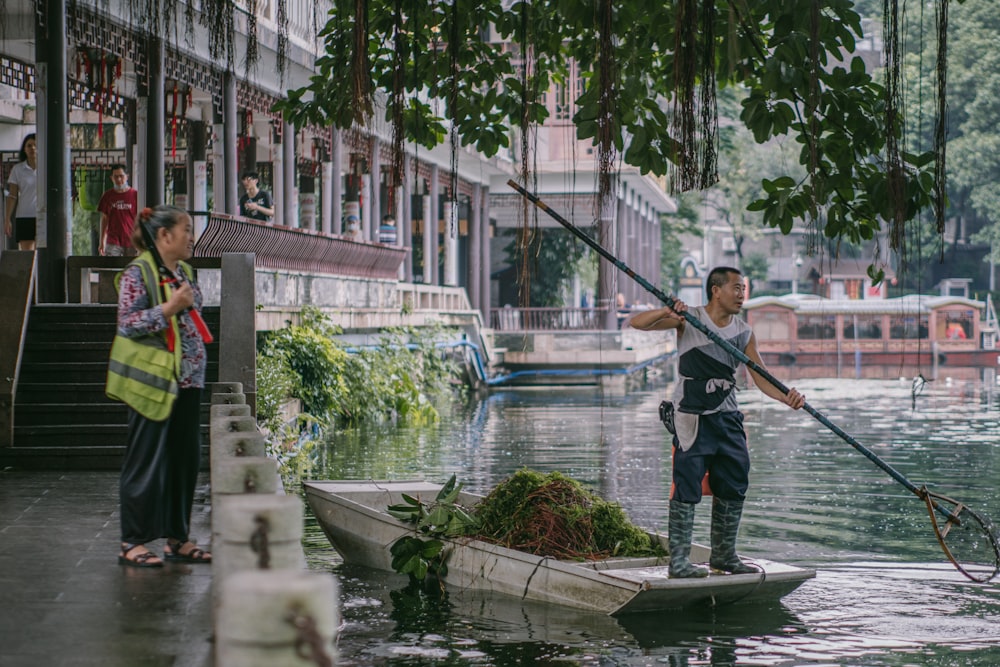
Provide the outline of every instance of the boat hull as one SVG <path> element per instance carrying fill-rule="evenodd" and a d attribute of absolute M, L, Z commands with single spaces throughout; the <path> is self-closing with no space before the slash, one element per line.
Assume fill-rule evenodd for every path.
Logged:
<path fill-rule="evenodd" d="M 714 574 L 704 579 L 669 579 L 667 559 L 645 558 L 613 559 L 583 562 L 555 560 L 472 539 L 447 540 L 449 550 L 447 583 L 461 589 L 486 590 L 535 601 L 608 614 L 617 614 L 746 601 L 774 600 L 788 594 L 814 575 L 816 571 L 763 560 L 753 562 L 763 568 L 762 574 L 732 575 Z M 437 495 L 441 485 L 417 481 L 314 481 L 304 483 L 306 498 L 325 534 L 344 561 L 392 572 L 390 547 L 398 538 L 413 533 L 413 527 L 392 517 L 384 508 L 402 502 L 403 493 L 429 501 Z M 695 544 L 691 557 L 698 561 L 708 561 L 709 549 Z M 472 507 L 481 497 L 465 493 L 459 502 Z M 658 534 L 653 536 L 665 543 L 666 537 Z"/>

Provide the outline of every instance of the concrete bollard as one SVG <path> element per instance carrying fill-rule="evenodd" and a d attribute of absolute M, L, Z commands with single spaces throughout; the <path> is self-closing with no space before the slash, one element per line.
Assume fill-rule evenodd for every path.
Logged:
<path fill-rule="evenodd" d="M 248 571 L 235 574 L 223 581 L 220 606 L 217 619 L 216 667 L 330 667 L 336 663 L 334 640 L 339 622 L 337 608 L 338 588 L 333 576 L 325 573 L 302 571 Z"/>
<path fill-rule="evenodd" d="M 213 383 L 210 383 L 209 387 L 212 394 L 238 394 L 243 393 L 242 383 L 236 382 L 217 382 Z"/>
<path fill-rule="evenodd" d="M 224 494 L 245 494 L 249 493 L 264 494 L 276 494 L 279 488 L 278 479 L 277 463 L 275 459 L 257 456 L 247 456 L 222 459 L 212 462 L 212 480 L 211 487 L 213 496 Z"/>
<path fill-rule="evenodd" d="M 306 569 L 302 547 L 304 509 L 302 500 L 294 495 L 241 495 L 219 496 L 213 511 L 213 575 L 219 580 L 237 572 L 259 569 Z"/>
<path fill-rule="evenodd" d="M 211 440 L 210 447 L 212 463 L 229 458 L 240 457 L 259 457 L 266 456 L 266 440 L 262 434 L 250 432 L 232 432 L 219 435 Z"/>
<path fill-rule="evenodd" d="M 210 416 L 213 421 L 217 419 L 228 417 L 234 417 L 251 416 L 251 411 L 250 406 L 244 403 L 239 404 L 233 403 L 224 403 L 220 404 L 214 404 L 210 406 Z"/>
<path fill-rule="evenodd" d="M 211 401 L 212 405 L 225 404 L 245 404 L 246 402 L 245 394 L 241 393 L 218 393 L 212 394 Z"/>
<path fill-rule="evenodd" d="M 219 436 L 230 433 L 243 432 L 248 432 L 257 433 L 258 429 L 256 419 L 251 416 L 232 416 L 228 417 L 223 417 L 211 420 L 209 431 L 211 440 L 215 440 Z"/>

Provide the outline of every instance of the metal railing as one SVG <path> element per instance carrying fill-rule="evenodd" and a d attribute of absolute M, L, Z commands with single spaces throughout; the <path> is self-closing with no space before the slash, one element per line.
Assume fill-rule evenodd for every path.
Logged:
<path fill-rule="evenodd" d="M 213 213 L 195 248 L 195 257 L 220 257 L 225 252 L 255 253 L 257 267 L 262 268 L 396 280 L 400 267 L 408 248 L 361 242 L 310 230 L 267 224 L 240 217 Z"/>
<path fill-rule="evenodd" d="M 603 330 L 606 312 L 606 308 L 548 308 L 532 307 L 528 308 L 512 307 L 491 309 L 490 316 L 491 328 L 498 331 L 540 331 L 569 330 Z"/>

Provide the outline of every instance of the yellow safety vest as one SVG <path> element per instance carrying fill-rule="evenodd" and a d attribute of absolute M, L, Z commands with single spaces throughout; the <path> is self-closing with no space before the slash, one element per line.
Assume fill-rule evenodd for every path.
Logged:
<path fill-rule="evenodd" d="M 163 421 L 169 416 L 178 393 L 178 380 L 181 363 L 181 341 L 177 316 L 172 316 L 169 321 L 169 326 L 173 331 L 175 344 L 173 353 L 168 350 L 165 333 L 157 333 L 134 338 L 129 338 L 116 334 L 112 345 L 106 383 L 106 395 L 113 400 L 124 402 L 145 418 L 155 421 Z M 152 308 L 162 303 L 157 270 L 151 255 L 147 250 L 129 264 L 139 266 Z M 190 266 L 183 262 L 178 262 L 188 281 L 192 280 L 193 272 Z M 166 285 L 165 290 L 169 299 L 170 287 Z"/>

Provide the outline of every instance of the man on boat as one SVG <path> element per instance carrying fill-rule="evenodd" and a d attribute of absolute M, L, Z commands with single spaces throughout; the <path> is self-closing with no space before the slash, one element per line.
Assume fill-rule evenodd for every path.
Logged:
<path fill-rule="evenodd" d="M 729 267 L 717 267 L 710 272 L 706 282 L 707 306 L 691 308 L 678 299 L 673 306 L 639 312 L 632 315 L 626 324 L 641 330 L 678 329 L 679 380 L 673 397 L 677 407 L 674 417 L 673 467 L 669 522 L 670 577 L 706 577 L 709 569 L 691 563 L 690 556 L 695 507 L 702 497 L 702 480 L 706 477 L 713 497 L 710 565 L 713 570 L 737 574 L 752 573 L 758 570 L 743 562 L 736 553 L 736 539 L 748 485 L 750 462 L 747 441 L 735 394 L 736 373 L 742 363 L 693 326 L 688 327 L 682 313 L 687 312 L 742 352 L 752 361 L 764 369 L 752 330 L 738 315 L 745 299 L 745 284 L 740 270 Z M 751 370 L 755 384 L 767 395 L 798 410 L 805 404 L 805 398 L 793 387 L 786 395 L 768 381 Z"/>

